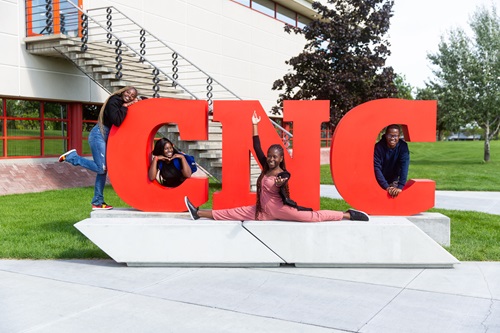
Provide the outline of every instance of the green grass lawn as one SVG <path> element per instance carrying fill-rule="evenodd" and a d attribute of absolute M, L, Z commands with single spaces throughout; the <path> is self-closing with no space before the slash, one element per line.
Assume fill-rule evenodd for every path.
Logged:
<path fill-rule="evenodd" d="M 77 222 L 89 217 L 91 211 L 89 202 L 93 193 L 93 188 L 88 187 L 15 195 L 0 196 L 0 258 L 33 259 L 107 258 L 109 257 L 72 226 Z M 433 209 L 434 212 L 439 212 L 451 218 L 451 246 L 447 249 L 460 260 L 477 260 L 500 261 L 500 217 L 488 214 L 437 209 Z M 321 198 L 321 209 L 346 210 L 349 206 L 342 200 Z M 107 186 L 105 190 L 105 195 L 107 202 L 119 207 L 127 206 L 116 194 L 111 187 Z M 210 201 L 201 207 L 206 208 L 211 207 L 211 198 L 213 192 L 220 189 L 220 185 L 210 184 Z"/>
<path fill-rule="evenodd" d="M 0 258 L 33 259 L 94 258 L 107 258 L 109 257 L 78 231 L 73 225 L 82 220 L 90 217 L 91 207 L 90 203 L 93 193 L 93 187 L 47 191 L 38 193 L 19 194 L 0 196 Z M 129 207 L 126 203 L 121 200 L 110 186 L 106 186 L 104 194 L 106 201 L 117 207 Z M 220 185 L 211 183 L 209 201 L 201 207 L 206 208 L 211 207 L 211 198 L 214 191 L 220 190 Z"/>
<path fill-rule="evenodd" d="M 483 160 L 483 141 L 457 142 L 446 141 L 444 142 L 422 143 L 418 142 L 414 143 L 409 142 L 410 154 L 410 159 L 409 178 L 420 179 L 431 179 L 435 181 L 437 190 L 478 191 L 500 191 L 500 141 L 492 141 L 490 150 L 491 160 L 486 163 Z M 333 184 L 329 165 L 323 165 L 321 168 L 321 184 Z"/>
<path fill-rule="evenodd" d="M 76 188 L 36 193 L 0 196 L 0 258 L 32 259 L 109 258 L 105 254 L 77 230 L 72 226 L 78 221 L 88 218 L 91 210 L 90 201 L 93 194 L 93 188 Z M 492 162 L 482 163 L 482 142 L 457 142 L 411 143 L 411 157 L 410 178 L 433 178 L 440 190 L 493 190 L 500 191 L 500 163 L 500 142 L 495 140 L 492 144 Z M 500 261 L 500 216 L 490 214 L 439 209 L 432 209 L 433 212 L 439 212 L 451 218 L 451 245 L 448 249 L 458 260 Z M 349 206 L 342 200 L 321 198 L 321 209 L 345 210 Z M 107 202 L 117 207 L 127 206 L 108 185 L 104 191 Z M 331 183 L 329 166 L 322 166 L 322 183 Z M 211 208 L 212 193 L 220 189 L 220 185 L 210 184 L 209 201 L 201 208 Z"/>

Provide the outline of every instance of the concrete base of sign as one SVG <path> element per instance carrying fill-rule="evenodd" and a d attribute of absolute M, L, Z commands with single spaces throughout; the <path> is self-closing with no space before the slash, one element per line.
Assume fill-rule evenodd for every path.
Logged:
<path fill-rule="evenodd" d="M 242 225 L 288 263 L 292 263 L 299 267 L 440 267 L 444 268 L 451 267 L 459 261 L 407 219 L 402 217 L 375 217 L 370 218 L 370 222 L 357 222 L 351 221 L 316 223 L 315 224 L 278 221 L 245 221 Z"/>
<path fill-rule="evenodd" d="M 440 213 L 421 213 L 410 216 L 405 216 L 409 221 L 413 223 L 423 231 L 434 240 L 438 243 L 444 246 L 450 246 L 450 218 Z"/>
<path fill-rule="evenodd" d="M 293 264 L 297 266 L 318 267 L 427 267 L 452 268 L 458 261 L 414 224 L 404 217 L 372 217 L 370 222 L 343 221 L 339 222 L 306 223 L 277 221 L 215 221 L 203 219 L 192 221 L 187 213 L 154 213 L 142 212 L 130 209 L 116 209 L 108 211 L 93 211 L 90 218 L 78 223 L 74 226 L 116 261 L 131 266 L 199 266 L 250 267 L 278 266 L 282 264 Z"/>
<path fill-rule="evenodd" d="M 117 262 L 126 264 L 130 266 L 225 266 L 252 267 L 279 266 L 283 261 L 243 228 L 240 221 L 231 221 L 217 222 L 209 220 L 192 221 L 188 215 L 184 213 L 184 218 L 178 218 L 180 214 L 152 213 L 155 217 L 143 218 L 150 213 L 140 217 L 126 218 L 122 217 L 114 218 L 91 218 L 76 223 L 75 227 Z"/>
<path fill-rule="evenodd" d="M 450 246 L 450 218 L 440 213 L 422 213 L 410 216 L 403 216 L 413 223 L 439 244 L 443 246 Z M 158 217 L 163 218 L 168 217 L 185 218 L 189 216 L 185 213 L 168 213 L 144 212 L 131 208 L 117 208 L 110 210 L 97 210 L 91 212 L 91 218 L 133 218 L 138 217 L 145 218 Z M 394 218 L 391 216 L 384 216 L 389 219 Z"/>

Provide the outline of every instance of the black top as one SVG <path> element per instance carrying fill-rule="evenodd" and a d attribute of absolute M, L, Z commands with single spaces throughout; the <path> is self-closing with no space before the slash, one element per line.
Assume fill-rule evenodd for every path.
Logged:
<path fill-rule="evenodd" d="M 123 106 L 124 102 L 120 95 L 112 95 L 106 104 L 104 111 L 103 120 L 103 124 L 110 129 L 112 125 L 120 126 L 126 117 L 128 108 Z"/>
<path fill-rule="evenodd" d="M 396 146 L 393 149 L 388 147 L 384 137 L 375 145 L 374 158 L 374 168 L 377 181 L 383 190 L 388 188 L 392 183 L 396 182 L 398 183 L 397 187 L 401 189 L 406 185 L 410 160 L 408 145 L 404 140 L 399 140 Z"/>
<path fill-rule="evenodd" d="M 183 175 L 181 170 L 175 167 L 174 163 L 168 163 L 161 161 L 160 169 L 161 185 L 168 187 L 176 187 L 182 184 L 186 179 Z"/>

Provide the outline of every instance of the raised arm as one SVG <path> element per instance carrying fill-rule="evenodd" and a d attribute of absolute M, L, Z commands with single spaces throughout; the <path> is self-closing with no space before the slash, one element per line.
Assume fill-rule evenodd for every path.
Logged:
<path fill-rule="evenodd" d="M 158 158 L 157 156 L 153 156 L 152 161 L 151 161 L 148 173 L 148 176 L 150 181 L 154 181 L 156 178 L 156 177 L 158 170 Z"/>
<path fill-rule="evenodd" d="M 252 116 L 253 132 L 253 136 L 258 136 L 258 123 L 259 123 L 261 119 L 257 114 L 255 110 Z"/>
<path fill-rule="evenodd" d="M 190 178 L 192 174 L 192 172 L 191 168 L 184 155 L 182 154 L 174 154 L 172 158 L 172 159 L 176 158 L 180 160 L 181 164 L 181 171 L 184 177 L 186 178 Z"/>
<path fill-rule="evenodd" d="M 384 151 L 378 146 L 380 145 L 375 145 L 374 158 L 374 168 L 376 179 L 379 184 L 384 190 L 388 190 L 389 186 L 389 185 L 383 174 L 382 170 L 382 166 L 384 155 Z"/>
<path fill-rule="evenodd" d="M 406 185 L 408 174 L 410 159 L 410 155 L 409 150 L 407 144 L 401 146 L 400 163 L 401 167 L 398 184 L 398 188 L 401 189 Z"/>
<path fill-rule="evenodd" d="M 263 165 L 266 163 L 266 157 L 262 150 L 259 137 L 258 134 L 258 123 L 260 122 L 261 118 L 257 115 L 255 111 L 254 112 L 252 117 L 253 131 L 253 144 L 254 150 L 257 156 L 257 158 L 260 164 Z"/>

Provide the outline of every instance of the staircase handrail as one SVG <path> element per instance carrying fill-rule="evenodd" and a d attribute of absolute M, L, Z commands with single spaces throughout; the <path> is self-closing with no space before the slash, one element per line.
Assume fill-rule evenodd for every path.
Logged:
<path fill-rule="evenodd" d="M 142 59 L 143 59 L 154 68 L 158 70 L 170 80 L 180 87 L 191 96 L 196 99 L 201 99 L 192 93 L 187 88 L 156 65 L 146 57 L 146 55 L 142 54 L 122 40 L 111 30 L 102 25 L 94 18 L 88 14 L 89 10 L 85 10 L 76 5 L 72 2 L 68 0 L 71 5 L 81 13 L 89 18 L 108 34 L 110 34 L 124 45 L 131 51 Z M 208 78 L 214 81 L 237 99 L 242 100 L 240 97 L 220 83 L 207 73 L 188 60 L 172 48 L 133 20 L 131 19 L 113 6 L 108 6 L 104 7 L 99 7 L 90 10 L 100 10 L 110 8 L 112 8 L 129 20 L 134 24 L 142 29 L 164 46 L 173 52 L 182 57 L 182 59 L 202 73 Z M 292 134 L 273 120 L 269 119 L 273 125 L 284 133 L 290 138 L 294 138 Z"/>
<path fill-rule="evenodd" d="M 129 46 L 126 42 L 121 41 L 119 37 L 110 30 L 101 25 L 100 23 L 87 13 L 82 9 L 77 6 L 70 1 L 68 1 L 71 5 L 75 7 L 78 11 L 85 15 L 92 20 L 92 21 L 109 34 L 110 34 L 118 40 L 120 40 L 123 45 L 127 46 L 128 49 L 137 55 L 141 57 L 154 68 L 157 69 L 170 80 L 180 87 L 195 99 L 199 99 L 198 97 L 193 94 L 188 90 L 181 84 L 176 80 L 159 68 L 153 63 L 149 60 L 148 60 L 146 56 L 142 55 L 133 48 Z"/>

